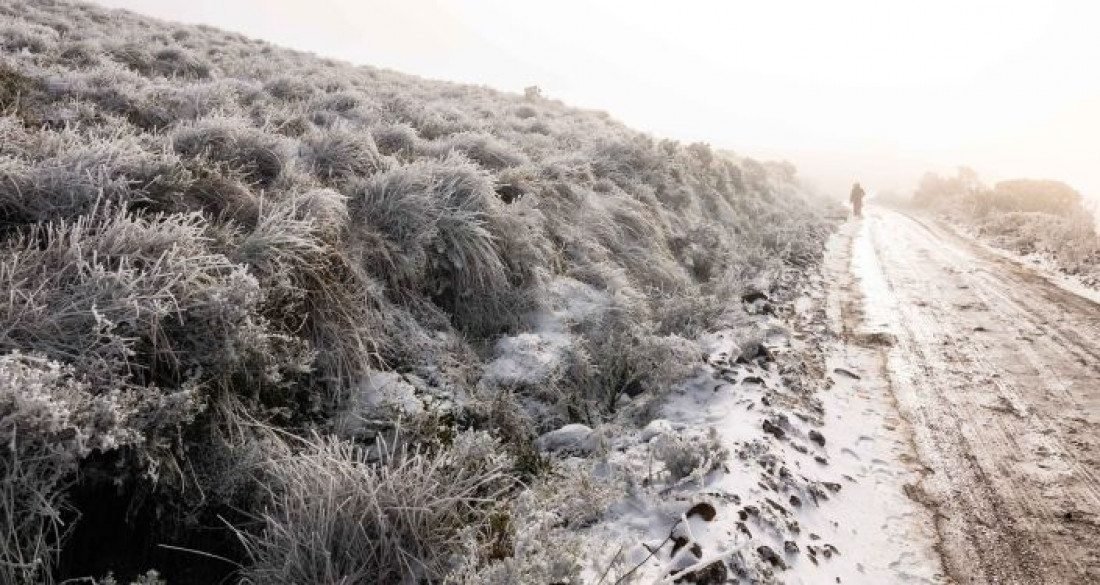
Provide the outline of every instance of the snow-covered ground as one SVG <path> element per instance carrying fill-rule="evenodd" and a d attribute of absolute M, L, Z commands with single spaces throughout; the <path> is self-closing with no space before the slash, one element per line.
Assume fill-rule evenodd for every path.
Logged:
<path fill-rule="evenodd" d="M 904 423 L 896 412 L 884 372 L 885 351 L 873 343 L 877 335 L 889 335 L 889 307 L 841 306 L 843 299 L 860 299 L 860 288 L 882 286 L 872 249 L 860 246 L 849 252 L 858 224 L 848 224 L 831 244 L 823 275 L 805 287 L 805 296 L 778 311 L 782 316 L 756 315 L 753 332 L 720 331 L 703 340 L 709 356 L 707 365 L 697 377 L 677 387 L 645 430 L 612 438 L 599 472 L 643 479 L 629 489 L 627 498 L 614 504 L 604 520 L 585 531 L 591 559 L 584 581 L 594 583 L 689 581 L 701 583 L 740 582 L 827 583 L 944 583 L 930 512 L 910 498 L 921 476 Z M 667 470 L 694 466 L 698 471 L 683 478 Z"/>

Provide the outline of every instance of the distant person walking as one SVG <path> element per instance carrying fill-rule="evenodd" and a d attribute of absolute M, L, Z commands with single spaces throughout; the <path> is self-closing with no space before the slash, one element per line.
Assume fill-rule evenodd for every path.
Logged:
<path fill-rule="evenodd" d="M 865 195 L 864 191 L 858 182 L 855 182 L 852 188 L 850 196 L 850 201 L 853 209 L 854 217 L 858 218 L 862 217 L 862 205 Z"/>

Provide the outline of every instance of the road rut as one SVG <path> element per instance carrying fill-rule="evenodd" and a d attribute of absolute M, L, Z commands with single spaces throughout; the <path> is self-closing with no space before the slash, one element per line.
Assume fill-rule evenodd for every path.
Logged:
<path fill-rule="evenodd" d="M 853 275 L 862 283 L 861 307 L 849 332 L 853 342 L 880 346 L 885 355 L 888 376 L 901 414 L 908 421 L 915 449 L 927 472 L 909 494 L 934 511 L 944 564 L 951 578 L 960 583 L 1100 583 L 1100 305 L 1062 288 L 1035 271 L 929 219 L 873 207 L 867 217 L 849 226 Z"/>

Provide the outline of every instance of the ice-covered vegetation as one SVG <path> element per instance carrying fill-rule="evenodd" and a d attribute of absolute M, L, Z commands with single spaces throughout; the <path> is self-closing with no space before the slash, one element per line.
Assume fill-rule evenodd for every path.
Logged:
<path fill-rule="evenodd" d="M 599 452 L 601 428 L 643 423 L 664 391 L 700 363 L 699 334 L 739 322 L 743 292 L 774 293 L 817 259 L 829 229 L 817 204 L 800 196 L 790 165 L 762 163 L 634 132 L 602 113 L 571 108 L 530 91 L 520 95 L 423 79 L 298 53 L 203 26 L 178 26 L 86 5 L 49 0 L 0 3 L 0 521 L 0 583 L 25 584 L 84 578 L 160 583 L 209 583 L 230 575 L 251 583 L 360 583 L 464 576 L 469 581 L 576 574 L 565 531 L 593 522 L 622 486 L 572 476 L 535 438 L 571 423 L 595 430 L 574 440 L 572 454 Z M 672 473 L 690 475 L 698 456 L 667 448 Z"/>
<path fill-rule="evenodd" d="M 949 214 L 952 218 L 973 225 L 980 234 L 999 246 L 1021 254 L 1036 254 L 1050 259 L 1062 271 L 1077 276 L 1094 285 L 1100 282 L 1100 241 L 1096 229 L 1096 220 L 1078 192 L 1061 181 L 1022 179 L 1002 181 L 991 187 L 984 185 L 974 171 L 964 167 L 959 169 L 955 177 L 944 177 L 931 173 L 925 175 L 913 195 L 915 204 Z"/>

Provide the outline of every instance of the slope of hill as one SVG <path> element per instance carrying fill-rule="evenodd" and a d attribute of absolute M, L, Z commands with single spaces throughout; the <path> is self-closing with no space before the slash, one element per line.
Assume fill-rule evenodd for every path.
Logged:
<path fill-rule="evenodd" d="M 578 110 L 552 100 L 430 80 L 318 58 L 203 26 L 181 26 L 82 4 L 35 0 L 0 4 L 0 410 L 0 582 L 37 583 L 117 571 L 122 578 L 156 567 L 173 583 L 210 582 L 232 573 L 254 582 L 343 583 L 441 577 L 460 564 L 479 568 L 513 555 L 513 503 L 526 486 L 551 483 L 555 461 L 535 448 L 536 437 L 568 424 L 642 424 L 670 384 L 687 376 L 699 361 L 701 333 L 739 324 L 747 291 L 782 296 L 797 276 L 816 263 L 830 228 L 821 205 L 801 196 L 790 166 L 760 163 L 637 133 L 599 112 Z"/>

